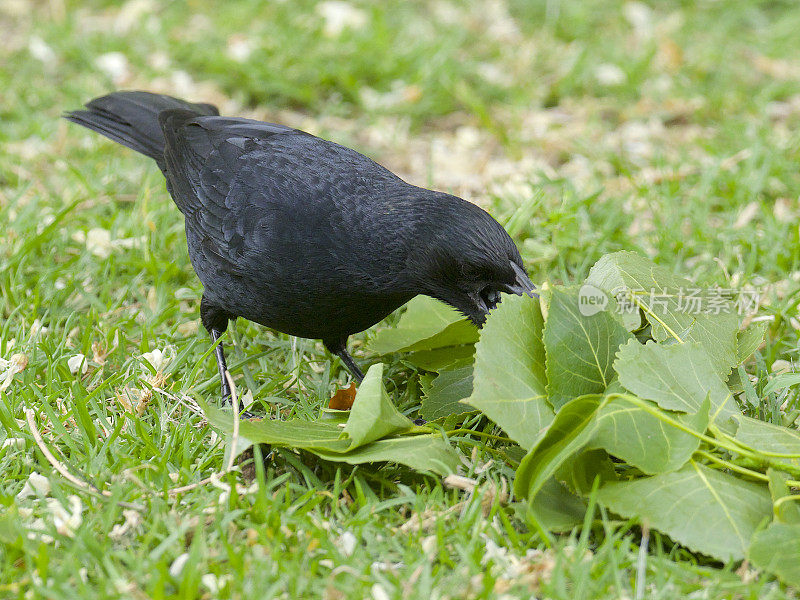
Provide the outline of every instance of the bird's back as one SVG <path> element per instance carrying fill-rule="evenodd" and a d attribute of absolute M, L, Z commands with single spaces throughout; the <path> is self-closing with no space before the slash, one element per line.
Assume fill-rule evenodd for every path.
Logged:
<path fill-rule="evenodd" d="M 288 127 L 244 119 L 198 116 L 177 110 L 161 114 L 166 141 L 164 170 L 171 194 L 185 216 L 190 258 L 209 296 L 232 313 L 289 333 L 314 338 L 348 334 L 368 327 L 414 295 L 405 286 L 405 237 L 400 234 L 410 219 L 407 197 L 413 188 L 381 166 L 357 152 Z M 353 331 L 340 331 L 345 325 Z"/>

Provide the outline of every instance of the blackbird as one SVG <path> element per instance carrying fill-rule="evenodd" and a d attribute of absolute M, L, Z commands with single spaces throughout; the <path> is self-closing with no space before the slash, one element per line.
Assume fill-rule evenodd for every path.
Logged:
<path fill-rule="evenodd" d="M 91 100 L 84 109 L 65 113 L 64 117 L 154 159 L 166 178 L 167 189 L 184 217 L 190 260 L 204 287 L 200 308 L 201 321 L 215 343 L 224 403 L 230 397 L 223 346 L 219 339 L 231 319 L 241 317 L 290 335 L 322 340 L 360 383 L 364 376 L 345 347 L 349 336 L 378 322 L 420 293 L 451 305 L 480 327 L 500 299 L 500 293 L 534 293 L 516 246 L 502 226 L 485 211 L 459 197 L 410 185 L 382 166 L 351 149 L 287 126 L 242 118 L 222 117 L 215 106 L 142 91 L 120 91 Z"/>

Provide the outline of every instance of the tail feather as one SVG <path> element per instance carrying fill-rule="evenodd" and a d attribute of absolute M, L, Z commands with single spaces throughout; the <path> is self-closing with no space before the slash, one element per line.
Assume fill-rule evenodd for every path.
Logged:
<path fill-rule="evenodd" d="M 158 115 L 163 111 L 171 111 L 177 109 L 181 112 L 188 111 L 195 115 L 219 115 L 218 109 L 214 105 L 203 103 L 190 103 L 170 96 L 138 91 L 124 91 L 114 93 L 94 99 L 86 104 L 86 110 L 78 110 L 65 113 L 64 118 L 95 131 L 123 145 L 154 159 L 163 169 L 165 140 Z"/>

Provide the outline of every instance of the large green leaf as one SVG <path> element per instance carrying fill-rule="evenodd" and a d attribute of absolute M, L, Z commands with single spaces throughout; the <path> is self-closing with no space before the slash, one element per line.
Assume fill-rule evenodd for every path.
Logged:
<path fill-rule="evenodd" d="M 333 452 L 346 452 L 351 444 L 350 440 L 342 439 L 342 428 L 335 424 L 323 421 L 310 421 L 299 419 L 294 419 L 283 421 L 262 419 L 262 420 L 239 421 L 239 435 L 252 443 L 261 443 L 290 448 L 307 449 L 322 449 Z M 198 399 L 198 403 L 202 408 L 207 420 L 215 427 L 227 433 L 232 433 L 233 429 L 232 419 L 233 415 L 231 411 L 218 409 Z"/>
<path fill-rule="evenodd" d="M 356 464 L 379 462 L 385 461 L 400 463 L 419 471 L 447 475 L 454 472 L 460 463 L 457 452 L 437 433 L 396 437 L 378 440 L 345 453 L 328 452 L 323 450 L 310 450 L 315 454 L 326 460 Z"/>
<path fill-rule="evenodd" d="M 706 350 L 698 344 L 689 342 L 664 345 L 651 342 L 644 345 L 632 340 L 620 349 L 615 365 L 621 384 L 637 396 L 653 401 L 665 409 L 692 413 L 696 413 L 706 398 L 710 400 L 712 420 L 724 429 L 734 431 L 730 418 L 742 415 L 729 389 L 710 364 Z"/>
<path fill-rule="evenodd" d="M 752 564 L 759 568 L 775 574 L 785 583 L 795 586 L 800 586 L 800 525 L 791 525 L 779 523 L 774 523 L 766 529 L 755 534 L 748 552 L 748 557 Z"/>
<path fill-rule="evenodd" d="M 351 439 L 348 451 L 390 435 L 403 433 L 415 427 L 413 422 L 397 410 L 388 395 L 382 383 L 383 364 L 377 363 L 370 367 L 357 391 L 349 417 L 342 432 Z"/>
<path fill-rule="evenodd" d="M 458 464 L 458 455 L 438 433 L 429 428 L 417 427 L 394 407 L 381 382 L 383 367 L 379 364 L 371 367 L 358 390 L 353 406 L 346 423 L 330 419 L 311 421 L 296 419 L 286 421 L 270 420 L 240 421 L 239 426 L 239 442 L 234 451 L 240 452 L 251 444 L 258 443 L 293 449 L 304 449 L 327 460 L 355 464 L 384 461 L 401 463 L 420 471 L 432 472 L 444 475 L 454 471 Z M 199 401 L 210 424 L 230 434 L 233 430 L 233 414 L 229 411 L 223 411 Z"/>
<path fill-rule="evenodd" d="M 744 330 L 740 330 L 737 335 L 737 363 L 740 364 L 747 360 L 756 351 L 763 341 L 767 327 L 766 321 L 752 324 Z"/>
<path fill-rule="evenodd" d="M 794 525 L 800 525 L 800 503 L 797 498 L 791 498 L 792 494 L 788 486 L 787 482 L 789 478 L 786 474 L 770 467 L 767 471 L 769 488 L 773 503 L 773 509 L 775 522 Z"/>
<path fill-rule="evenodd" d="M 556 471 L 555 478 L 566 485 L 569 489 L 586 496 L 591 492 L 595 479 L 599 478 L 600 482 L 614 481 L 618 479 L 613 463 L 607 452 L 602 449 L 587 449 L 573 455 L 566 460 Z M 540 497 L 537 493 L 536 503 L 540 503 Z"/>
<path fill-rule="evenodd" d="M 554 289 L 551 294 L 546 325 L 543 338 L 546 351 L 547 392 L 549 400 L 556 410 L 572 399 L 587 394 L 602 394 L 616 376 L 613 367 L 614 358 L 619 346 L 633 337 L 609 312 L 601 311 L 589 316 L 581 314 L 577 290 L 562 291 Z"/>
<path fill-rule="evenodd" d="M 523 459 L 517 471 L 514 484 L 515 496 L 534 502 L 537 493 L 548 479 L 554 475 L 559 467 L 586 447 L 597 428 L 597 412 L 603 400 L 601 395 L 589 395 L 577 398 L 564 405 L 545 434 Z"/>
<path fill-rule="evenodd" d="M 636 517 L 695 551 L 704 553 L 722 560 L 739 560 L 745 557 L 752 535 L 771 515 L 772 504 L 766 486 L 745 481 L 733 475 L 721 472 L 690 461 L 682 470 L 627 482 L 609 483 L 599 489 L 598 501 L 625 518 Z"/>
<path fill-rule="evenodd" d="M 576 495 L 555 479 L 551 478 L 544 483 L 538 493 L 534 502 L 527 503 L 526 518 L 545 530 L 559 532 L 568 531 L 582 524 L 586 511 L 586 503 L 582 498 Z"/>
<path fill-rule="evenodd" d="M 770 378 L 769 381 L 762 391 L 762 395 L 765 396 L 774 391 L 792 387 L 800 384 L 800 373 L 782 373 Z"/>
<path fill-rule="evenodd" d="M 738 442 L 751 449 L 776 455 L 785 455 L 793 458 L 800 457 L 800 431 L 781 426 L 744 416 L 738 416 L 736 420 L 738 427 L 735 437 Z"/>
<path fill-rule="evenodd" d="M 707 398 L 694 415 L 661 410 L 657 405 L 646 400 L 621 395 L 611 397 L 599 410 L 597 419 L 598 427 L 590 445 L 598 447 L 638 468 L 645 473 L 654 474 L 678 470 L 688 461 L 700 445 L 700 438 L 685 431 L 669 422 L 674 421 L 698 434 L 704 434 L 709 421 L 709 402 Z"/>
<path fill-rule="evenodd" d="M 800 468 L 800 433 L 796 430 L 740 415 L 736 419 L 738 426 L 735 436 L 736 441 L 750 449 L 766 455 L 786 464 L 786 469 L 793 473 L 797 473 Z"/>
<path fill-rule="evenodd" d="M 469 397 L 472 391 L 473 367 L 466 367 L 442 372 L 429 383 L 425 380 L 422 384 L 424 396 L 421 403 L 420 414 L 424 419 L 431 421 L 453 415 L 458 415 L 471 412 L 476 409 L 461 401 Z"/>
<path fill-rule="evenodd" d="M 501 304 L 491 312 L 482 330 L 480 339 L 476 346 L 473 392 L 466 402 L 484 413 L 525 449 L 531 448 L 552 421 L 555 414 L 546 400 L 545 352 L 542 338 L 543 320 L 538 300 L 525 296 L 504 295 Z"/>
<path fill-rule="evenodd" d="M 409 302 L 396 327 L 381 329 L 369 343 L 369 349 L 380 354 L 426 350 L 475 343 L 478 338 L 478 329 L 454 309 L 436 300 L 426 296 L 417 296 Z"/>
<path fill-rule="evenodd" d="M 438 372 L 449 370 L 454 370 L 473 365 L 475 348 L 474 344 L 466 344 L 468 345 L 450 346 L 428 350 L 424 350 L 416 351 L 406 355 L 402 359 L 403 362 L 408 363 L 422 370 Z"/>
<path fill-rule="evenodd" d="M 614 296 L 625 289 L 633 292 L 635 303 L 643 309 L 652 327 L 653 337 L 660 342 L 672 339 L 697 342 L 708 353 L 714 371 L 725 380 L 731 368 L 739 363 L 737 337 L 739 320 L 734 304 L 721 298 L 706 299 L 699 311 L 688 298 L 691 292 L 698 289 L 696 285 L 639 255 L 631 252 L 619 252 L 603 256 L 592 268 L 586 282 Z"/>

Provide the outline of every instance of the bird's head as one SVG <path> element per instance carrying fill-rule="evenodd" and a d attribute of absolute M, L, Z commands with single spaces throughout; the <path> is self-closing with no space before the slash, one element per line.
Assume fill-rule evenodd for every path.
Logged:
<path fill-rule="evenodd" d="M 419 275 L 418 281 L 423 293 L 449 304 L 479 326 L 484 323 L 489 312 L 499 304 L 501 292 L 534 295 L 535 287 L 525 271 L 519 252 L 512 239 L 499 223 L 484 210 L 459 198 L 443 194 L 437 194 L 436 202 L 430 204 L 425 224 L 417 231 L 418 246 L 412 254 L 410 268 Z"/>

